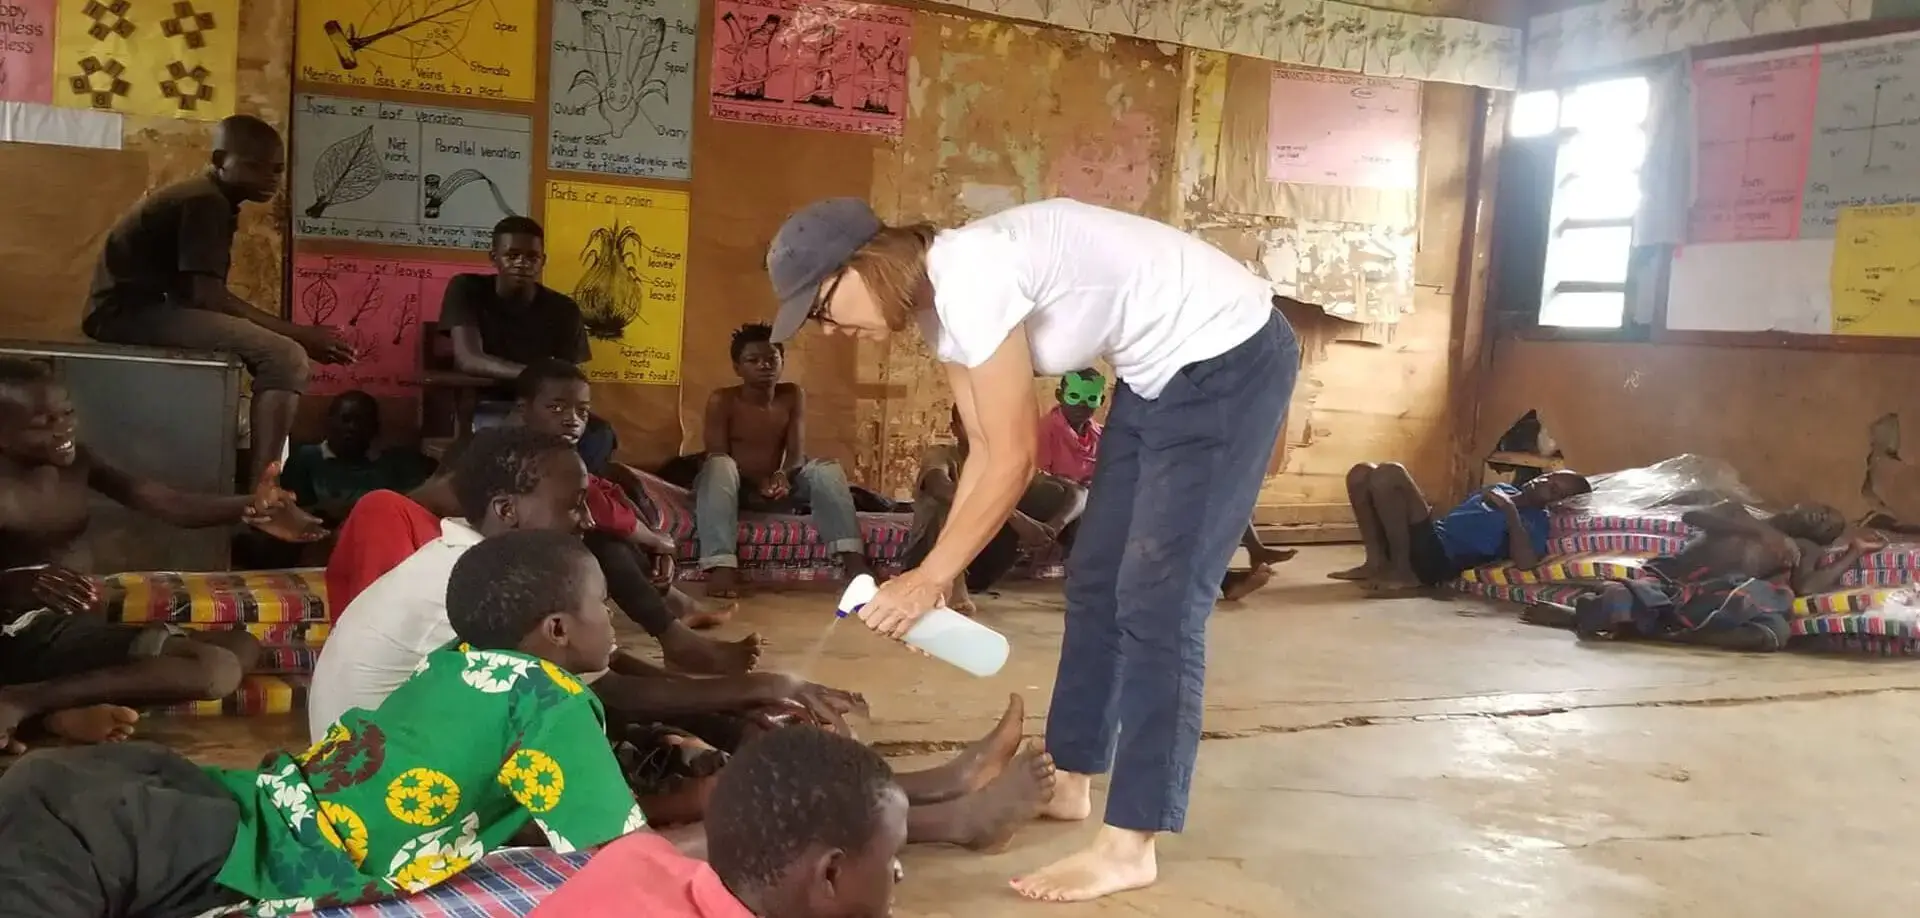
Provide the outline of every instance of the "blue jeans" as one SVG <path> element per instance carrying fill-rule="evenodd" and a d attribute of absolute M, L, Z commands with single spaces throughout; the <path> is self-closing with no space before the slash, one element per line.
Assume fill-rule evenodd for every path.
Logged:
<path fill-rule="evenodd" d="M 1206 626 L 1224 575 L 1254 506 L 1298 375 L 1299 347 L 1291 328 L 1277 311 L 1264 329 L 1226 354 L 1182 368 L 1156 400 L 1147 401 L 1120 384 L 1100 446 L 1090 497 L 1067 567 L 1065 634 L 1047 726 L 1046 747 L 1062 770 L 1083 774 L 1113 772 L 1104 822 L 1117 828 L 1153 832 L 1182 830 L 1201 729 L 1206 658 Z"/>
<path fill-rule="evenodd" d="M 738 520 L 742 482 L 737 463 L 727 455 L 708 456 L 695 481 L 696 534 L 700 550 L 699 567 L 704 570 L 720 567 L 738 568 Z M 848 482 L 839 464 L 830 460 L 812 460 L 803 465 L 790 481 L 792 500 L 811 505 L 811 518 L 819 538 L 833 555 L 863 552 L 864 548 Z"/>

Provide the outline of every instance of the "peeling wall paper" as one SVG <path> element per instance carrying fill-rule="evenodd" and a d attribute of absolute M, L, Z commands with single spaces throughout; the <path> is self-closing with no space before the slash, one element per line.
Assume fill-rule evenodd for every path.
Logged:
<path fill-rule="evenodd" d="M 1329 316 L 1364 324 L 1392 324 L 1414 310 L 1413 267 L 1416 235 L 1413 230 L 1338 224 L 1307 224 L 1300 226 L 1271 226 L 1259 234 L 1258 264 L 1280 294 L 1321 306 Z"/>
<path fill-rule="evenodd" d="M 1045 23 L 1079 31 L 1116 34 L 1286 63 L 1377 75 L 1511 89 L 1519 83 L 1522 31 L 1494 24 L 1377 9 L 1333 0 L 936 0 L 993 15 Z"/>
<path fill-rule="evenodd" d="M 1526 30 L 1524 85 L 1529 88 L 1550 86 L 1565 76 L 1616 66 L 1693 47 L 1758 36 L 1871 19 L 1875 0 L 1603 0 L 1593 4 L 1531 17 Z"/>
<path fill-rule="evenodd" d="M 122 149 L 123 115 L 112 112 L 59 108 L 43 105 L 10 101 L 0 103 L 0 141 L 33 143 L 117 150 Z"/>

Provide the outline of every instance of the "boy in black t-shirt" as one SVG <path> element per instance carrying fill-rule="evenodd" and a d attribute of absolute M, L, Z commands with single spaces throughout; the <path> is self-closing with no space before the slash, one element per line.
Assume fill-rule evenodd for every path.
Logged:
<path fill-rule="evenodd" d="M 486 401 L 504 403 L 488 413 L 503 414 L 517 396 L 512 384 L 528 365 L 552 358 L 582 365 L 591 358 L 588 337 L 580 308 L 572 297 L 544 286 L 540 281 L 545 262 L 543 227 L 533 219 L 518 215 L 504 218 L 495 225 L 489 255 L 496 274 L 460 274 L 450 280 L 444 292 L 440 324 L 451 333 L 455 367 L 463 373 L 502 381 L 500 386 L 486 393 Z M 601 472 L 618 444 L 612 426 L 595 416 L 579 442 L 580 453 L 590 471 Z"/>

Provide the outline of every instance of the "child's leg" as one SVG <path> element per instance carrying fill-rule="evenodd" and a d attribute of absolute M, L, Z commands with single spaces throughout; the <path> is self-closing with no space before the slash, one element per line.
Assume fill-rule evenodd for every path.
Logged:
<path fill-rule="evenodd" d="M 213 882 L 228 857 L 239 822 L 238 806 L 223 788 L 185 758 L 151 743 L 41 750 L 24 757 L 0 777 L 0 918 L 99 918 L 112 915 L 192 915 L 239 902 L 239 897 Z"/>
<path fill-rule="evenodd" d="M 1378 585 L 1388 588 L 1412 588 L 1421 585 L 1413 566 L 1412 548 L 1413 528 L 1431 519 L 1432 509 L 1404 466 L 1397 463 L 1386 463 L 1375 467 L 1367 478 L 1375 521 L 1380 530 L 1386 551 L 1385 566 L 1377 569 L 1374 579 Z M 1374 556 L 1369 548 L 1370 559 Z"/>
<path fill-rule="evenodd" d="M 1371 483 L 1374 473 L 1380 468 L 1368 462 L 1354 465 L 1349 471 L 1346 480 L 1348 496 L 1365 549 L 1365 559 L 1360 566 L 1331 574 L 1332 579 L 1351 580 L 1371 580 L 1385 573 L 1389 568 L 1387 535 L 1377 508 Z"/>
<path fill-rule="evenodd" d="M 61 710 L 99 704 L 142 705 L 218 699 L 236 692 L 246 665 L 235 650 L 257 655 L 257 646 L 246 632 L 221 632 L 197 639 L 185 637 L 165 627 L 118 624 L 42 611 L 11 635 L 0 637 L 0 677 L 13 682 L 0 688 L 0 732 L 8 732 L 29 718 Z"/>
<path fill-rule="evenodd" d="M 610 596 L 623 613 L 659 641 L 668 666 L 687 672 L 708 675 L 733 675 L 750 671 L 760 655 L 757 635 L 736 643 L 717 642 L 699 635 L 677 620 L 648 575 L 646 558 L 636 545 L 603 533 L 589 532 L 583 540 L 596 559 L 607 581 Z"/>

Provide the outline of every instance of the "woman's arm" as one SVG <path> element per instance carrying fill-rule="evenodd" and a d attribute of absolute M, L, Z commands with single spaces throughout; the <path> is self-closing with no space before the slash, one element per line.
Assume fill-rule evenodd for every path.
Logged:
<path fill-rule="evenodd" d="M 1010 517 L 1033 474 L 1039 414 L 1034 391 L 1032 358 L 1024 326 L 1017 326 L 989 359 L 973 369 L 949 364 L 949 377 L 969 444 L 969 456 L 961 472 L 946 523 L 920 569 L 931 580 L 944 585 L 960 574 Z"/>

